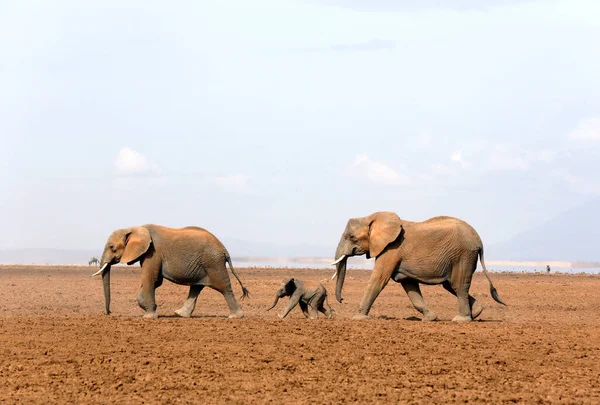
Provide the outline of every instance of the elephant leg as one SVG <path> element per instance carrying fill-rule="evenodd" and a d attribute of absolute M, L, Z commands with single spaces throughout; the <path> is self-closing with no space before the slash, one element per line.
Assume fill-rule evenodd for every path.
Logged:
<path fill-rule="evenodd" d="M 189 292 L 188 297 L 181 308 L 175 311 L 176 314 L 181 317 L 187 318 L 191 317 L 192 314 L 195 308 L 198 296 L 205 286 L 201 285 L 191 285 Z"/>
<path fill-rule="evenodd" d="M 469 295 L 469 304 L 471 309 L 471 313 L 472 319 L 475 319 L 480 315 L 484 308 L 479 301 L 476 300 L 473 296 Z M 448 281 L 445 281 L 442 285 L 447 291 L 456 296 L 457 296 L 456 292 Z"/>
<path fill-rule="evenodd" d="M 140 287 L 139 294 L 138 292 L 137 298 L 137 302 L 140 308 L 144 310 L 145 310 L 145 301 L 143 291 L 143 287 Z"/>
<path fill-rule="evenodd" d="M 299 301 L 299 305 L 303 313 L 306 318 L 310 318 L 310 314 L 308 310 L 308 306 L 305 302 L 301 301 Z"/>
<path fill-rule="evenodd" d="M 325 296 L 324 301 L 321 305 L 321 310 L 327 317 L 329 319 L 333 318 L 335 316 L 335 312 L 334 310 L 329 303 L 327 294 Z"/>
<path fill-rule="evenodd" d="M 209 286 L 223 295 L 229 308 L 230 313 L 229 318 L 243 318 L 244 314 L 234 294 L 228 274 L 224 262 L 218 266 L 214 266 L 211 268 L 206 270 L 211 284 Z"/>
<path fill-rule="evenodd" d="M 375 267 L 372 274 L 360 305 L 359 306 L 359 313 L 352 318 L 355 320 L 361 320 L 370 319 L 368 314 L 375 300 L 385 286 L 386 286 L 390 279 L 392 271 L 387 269 L 382 262 L 378 259 L 375 264 Z"/>
<path fill-rule="evenodd" d="M 162 285 L 163 278 L 161 273 L 152 267 L 150 266 L 142 266 L 142 285 L 140 293 L 138 295 L 138 303 L 146 312 L 143 317 L 146 318 L 157 318 L 158 316 L 156 311 L 157 307 L 155 300 L 155 289 Z"/>
<path fill-rule="evenodd" d="M 310 318 L 313 319 L 318 319 L 319 313 L 319 304 L 318 300 L 314 300 L 313 298 L 309 304 L 309 310 Z"/>
<path fill-rule="evenodd" d="M 333 318 L 333 313 L 332 311 L 328 309 L 323 306 L 319 308 L 319 311 L 323 313 L 326 317 L 326 318 L 330 319 Z"/>
<path fill-rule="evenodd" d="M 424 315 L 422 321 L 433 321 L 437 319 L 437 314 L 429 309 L 424 300 L 420 288 L 419 283 L 415 280 L 406 278 L 400 281 L 404 289 L 412 303 L 415 309 Z"/>
<path fill-rule="evenodd" d="M 326 318 L 331 319 L 333 316 L 333 312 L 331 309 L 327 309 L 324 304 L 324 302 L 322 302 L 317 310 L 323 313 L 326 317 Z"/>
<path fill-rule="evenodd" d="M 472 276 L 476 268 L 476 263 L 477 253 L 475 253 L 474 260 L 470 257 L 466 258 L 453 268 L 450 278 L 450 284 L 452 288 L 456 293 L 458 300 L 459 314 L 453 318 L 453 321 L 458 322 L 469 322 L 473 319 L 469 297 L 469 292 Z"/>
<path fill-rule="evenodd" d="M 235 296 L 230 283 L 228 285 L 221 291 L 220 291 L 223 295 L 226 301 L 230 311 L 228 318 L 243 318 L 244 314 Z"/>

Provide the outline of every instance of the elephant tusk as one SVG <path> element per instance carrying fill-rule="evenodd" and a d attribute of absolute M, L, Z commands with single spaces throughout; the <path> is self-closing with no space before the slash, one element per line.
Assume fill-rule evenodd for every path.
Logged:
<path fill-rule="evenodd" d="M 336 276 L 337 274 L 337 269 L 336 271 L 331 278 L 332 281 Z"/>
<path fill-rule="evenodd" d="M 343 255 L 335 261 L 329 264 L 331 265 L 335 265 L 342 261 L 342 260 L 346 258 L 346 255 Z"/>
<path fill-rule="evenodd" d="M 100 274 L 104 272 L 104 271 L 108 265 L 108 263 L 105 263 L 100 270 L 92 275 L 92 277 L 93 277 Z"/>

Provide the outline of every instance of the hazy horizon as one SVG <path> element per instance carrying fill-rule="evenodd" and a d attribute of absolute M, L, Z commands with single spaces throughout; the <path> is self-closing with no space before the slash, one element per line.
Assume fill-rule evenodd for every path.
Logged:
<path fill-rule="evenodd" d="M 459 216 L 475 227 L 486 246 L 498 244 L 542 224 L 562 212 L 600 197 L 600 53 L 593 38 L 600 38 L 600 2 L 589 1 L 448 0 L 444 8 L 431 1 L 282 0 L 178 2 L 176 6 L 158 1 L 6 2 L 0 5 L 0 214 L 0 248 L 101 249 L 112 230 L 150 222 L 175 227 L 202 225 L 223 239 L 274 245 L 335 247 L 348 218 L 385 210 L 395 211 L 403 218 L 416 221 L 439 215 Z"/>

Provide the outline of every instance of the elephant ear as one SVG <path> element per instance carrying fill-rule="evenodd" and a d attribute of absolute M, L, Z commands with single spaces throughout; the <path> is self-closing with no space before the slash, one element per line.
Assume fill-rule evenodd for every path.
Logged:
<path fill-rule="evenodd" d="M 396 240 L 400 235 L 403 230 L 401 220 L 394 212 L 379 212 L 372 215 L 369 230 L 369 257 L 376 257 L 380 255 L 386 247 L 388 245 Z"/>
<path fill-rule="evenodd" d="M 148 229 L 142 226 L 133 228 L 131 232 L 126 235 L 126 244 L 121 260 L 129 265 L 140 259 L 140 258 L 149 248 L 152 240 Z"/>
<path fill-rule="evenodd" d="M 287 295 L 291 296 L 295 290 L 296 288 L 295 280 L 294 278 L 290 278 L 290 279 L 286 281 L 284 287 Z"/>

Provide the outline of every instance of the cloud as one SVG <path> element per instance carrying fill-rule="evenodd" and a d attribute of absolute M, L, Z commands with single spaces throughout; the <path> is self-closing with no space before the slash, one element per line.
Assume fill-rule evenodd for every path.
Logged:
<path fill-rule="evenodd" d="M 148 190 L 165 186 L 167 178 L 161 174 L 159 166 L 149 161 L 145 156 L 138 152 L 127 147 L 123 147 L 119 151 L 115 160 L 114 165 L 115 174 L 114 185 L 119 191 L 144 190 Z"/>
<path fill-rule="evenodd" d="M 249 177 L 240 173 L 235 175 L 219 176 L 212 178 L 212 182 L 222 189 L 229 192 L 245 192 L 249 190 Z"/>
<path fill-rule="evenodd" d="M 600 118 L 593 117 L 595 118 L 590 118 L 582 119 L 577 126 L 568 136 L 569 139 L 579 141 L 600 141 Z"/>
<path fill-rule="evenodd" d="M 410 184 L 410 180 L 408 176 L 399 174 L 395 170 L 383 163 L 371 160 L 369 156 L 365 154 L 358 154 L 350 167 L 350 172 L 361 177 L 367 178 L 370 182 L 378 184 L 395 185 L 406 185 Z"/>
<path fill-rule="evenodd" d="M 552 170 L 551 174 L 556 177 L 558 177 L 564 180 L 570 184 L 572 185 L 577 184 L 581 182 L 580 178 L 576 176 L 571 174 L 567 169 L 563 168 L 560 168 Z"/>
<path fill-rule="evenodd" d="M 114 163 L 116 174 L 125 176 L 149 174 L 153 171 L 157 171 L 157 167 L 152 168 L 145 156 L 127 147 L 123 147 L 118 153 L 117 157 Z"/>
<path fill-rule="evenodd" d="M 332 45 L 330 50 L 337 51 L 371 51 L 390 50 L 396 48 L 396 42 L 390 40 L 372 39 L 365 42 Z"/>
<path fill-rule="evenodd" d="M 486 168 L 490 170 L 522 171 L 530 170 L 530 161 L 520 151 L 509 145 L 496 145 L 492 153 L 487 160 Z"/>
<path fill-rule="evenodd" d="M 451 161 L 458 164 L 464 169 L 470 168 L 471 164 L 465 161 L 462 155 L 462 151 L 456 151 L 452 153 L 451 157 Z"/>
<path fill-rule="evenodd" d="M 546 163 L 552 163 L 556 161 L 558 154 L 558 152 L 552 150 L 544 149 L 546 150 L 541 150 L 538 155 L 538 159 L 543 162 Z"/>

